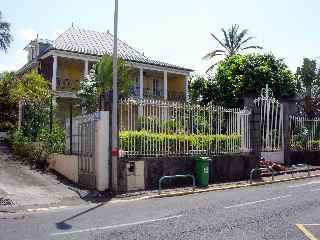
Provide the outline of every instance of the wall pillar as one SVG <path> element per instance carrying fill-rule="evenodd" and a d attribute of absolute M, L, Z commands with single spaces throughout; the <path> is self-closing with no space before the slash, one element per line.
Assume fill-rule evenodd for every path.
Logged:
<path fill-rule="evenodd" d="M 58 61 L 57 56 L 54 55 L 53 58 L 53 64 L 52 77 L 52 81 L 51 86 L 53 91 L 55 91 L 57 88 L 57 75 L 58 65 Z"/>
<path fill-rule="evenodd" d="M 255 105 L 253 103 L 251 110 L 252 108 L 252 113 L 250 116 L 250 140 L 252 152 L 254 154 L 256 161 L 259 161 L 261 157 L 261 125 L 260 127 L 261 121 L 261 109 Z"/>
<path fill-rule="evenodd" d="M 283 111 L 283 133 L 282 144 L 284 156 L 284 163 L 285 165 L 289 165 L 291 164 L 290 157 L 290 150 L 289 146 L 290 136 L 290 114 L 294 113 L 293 112 L 294 106 L 291 104 L 295 102 L 293 101 L 287 97 L 283 97 L 280 101 L 281 105 L 282 103 Z"/>
<path fill-rule="evenodd" d="M 110 115 L 108 111 L 100 111 L 100 118 L 97 122 L 96 129 L 96 143 L 95 150 L 96 172 L 96 178 L 97 176 L 96 186 L 98 191 L 104 191 L 109 188 L 110 182 L 110 150 L 109 146 L 110 146 L 109 138 L 110 134 L 109 127 L 109 123 Z"/>

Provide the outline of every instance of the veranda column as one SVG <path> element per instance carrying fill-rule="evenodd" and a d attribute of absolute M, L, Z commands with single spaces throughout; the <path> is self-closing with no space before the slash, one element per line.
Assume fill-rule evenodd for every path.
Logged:
<path fill-rule="evenodd" d="M 140 73 L 139 76 L 139 97 L 142 101 L 143 97 L 144 83 L 143 69 L 141 66 L 139 73 Z M 138 110 L 138 116 L 143 116 L 143 106 L 141 105 L 139 105 Z"/>
<path fill-rule="evenodd" d="M 84 78 L 88 78 L 87 77 L 89 73 L 88 66 L 88 60 L 85 60 L 84 63 Z"/>
<path fill-rule="evenodd" d="M 167 71 L 164 71 L 164 100 L 167 100 L 168 98 L 168 75 Z"/>
<path fill-rule="evenodd" d="M 52 79 L 52 89 L 54 92 L 57 88 L 57 67 L 58 63 L 57 60 L 57 56 L 54 55 L 53 58 L 53 64 Z"/>
<path fill-rule="evenodd" d="M 187 76 L 186 74 L 185 81 L 185 100 L 188 101 L 189 99 L 189 92 L 188 85 L 190 77 L 189 73 Z"/>
<path fill-rule="evenodd" d="M 139 83 L 139 95 L 140 99 L 143 99 L 143 94 L 144 84 L 143 69 L 144 68 L 140 68 L 140 72 Z"/>
<path fill-rule="evenodd" d="M 88 60 L 84 60 L 84 67 L 83 74 L 83 78 L 86 79 L 88 78 L 89 72 L 88 67 L 89 69 L 88 64 L 89 66 Z M 82 105 L 81 109 L 81 113 L 84 114 L 86 113 L 86 110 Z"/>

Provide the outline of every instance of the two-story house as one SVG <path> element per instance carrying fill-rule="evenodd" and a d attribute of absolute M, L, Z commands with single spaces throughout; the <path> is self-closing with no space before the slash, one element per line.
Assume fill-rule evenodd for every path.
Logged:
<path fill-rule="evenodd" d="M 38 38 L 30 42 L 25 48 L 28 52 L 28 63 L 16 72 L 19 74 L 23 74 L 33 69 L 37 69 L 40 74 L 51 83 L 51 87 L 54 92 L 56 97 L 58 118 L 63 122 L 65 118 L 69 116 L 69 106 L 73 106 L 75 114 L 80 113 L 78 101 L 77 92 L 79 89 L 81 79 L 88 75 L 90 69 L 98 60 L 103 55 L 112 55 L 113 49 L 113 35 L 108 32 L 100 32 L 78 28 L 72 26 L 53 41 Z M 120 40 L 118 42 L 118 56 L 124 60 L 133 71 L 130 71 L 130 77 L 134 84 L 130 95 L 142 98 L 155 98 L 167 100 L 183 101 L 188 98 L 188 79 L 192 70 L 187 68 L 154 60 L 147 57 L 124 42 Z"/>

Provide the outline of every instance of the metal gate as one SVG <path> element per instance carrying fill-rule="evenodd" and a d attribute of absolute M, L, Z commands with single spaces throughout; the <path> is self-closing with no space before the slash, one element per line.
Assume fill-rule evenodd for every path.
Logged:
<path fill-rule="evenodd" d="M 259 108 L 261 116 L 260 118 L 261 140 L 261 151 L 266 153 L 271 152 L 279 152 L 283 151 L 283 105 L 279 103 L 279 101 L 273 97 L 273 93 L 271 89 L 266 84 L 266 88 L 262 89 L 260 97 L 254 100 L 255 106 Z M 267 155 L 270 160 L 277 160 L 275 159 L 270 159 L 271 158 L 270 154 L 265 154 Z M 281 161 L 281 159 L 278 160 Z"/>
<path fill-rule="evenodd" d="M 78 156 L 79 176 L 79 184 L 89 188 L 96 188 L 96 180 L 95 157 L 95 149 L 96 125 L 97 119 L 95 114 L 85 115 L 79 122 L 78 125 L 78 148 L 79 152 Z"/>

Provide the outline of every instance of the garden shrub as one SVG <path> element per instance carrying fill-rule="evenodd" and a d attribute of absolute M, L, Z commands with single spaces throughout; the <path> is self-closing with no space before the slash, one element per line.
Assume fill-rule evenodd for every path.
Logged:
<path fill-rule="evenodd" d="M 6 131 L 4 132 L 12 130 L 15 126 L 13 123 L 6 121 L 2 122 L 0 122 L 0 131 Z"/>
<path fill-rule="evenodd" d="M 158 146 L 165 143 L 169 146 L 169 152 L 171 148 L 174 153 L 176 148 L 180 144 L 182 147 L 185 143 L 189 145 L 189 149 L 200 150 L 204 150 L 208 149 L 210 145 L 214 150 L 217 142 L 217 152 L 227 152 L 227 149 L 230 149 L 232 144 L 234 151 L 239 151 L 241 142 L 240 135 L 236 134 L 229 135 L 217 134 L 214 135 L 198 134 L 170 133 L 171 134 L 161 133 L 155 133 L 143 130 L 139 131 L 121 131 L 119 134 L 121 150 L 126 151 L 130 151 L 129 146 L 129 142 L 131 146 L 133 143 L 135 147 L 135 151 L 143 152 L 144 146 L 148 146 L 148 151 L 156 151 Z"/>
<path fill-rule="evenodd" d="M 54 124 L 51 135 L 48 128 L 44 128 L 39 130 L 39 134 L 34 142 L 32 137 L 26 137 L 21 129 L 16 129 L 10 132 L 9 137 L 9 142 L 15 155 L 19 156 L 23 161 L 27 161 L 32 165 L 42 169 L 46 168 L 48 155 L 51 153 L 62 153 L 64 150 L 64 138 L 65 140 L 64 130 L 57 125 L 59 124 Z"/>
<path fill-rule="evenodd" d="M 46 143 L 48 150 L 49 153 L 62 153 L 64 152 L 65 144 L 65 134 L 64 129 L 63 129 L 56 123 L 54 123 L 53 126 L 51 134 L 48 128 L 44 128 L 40 129 L 37 139 L 37 141 L 43 142 Z"/>

